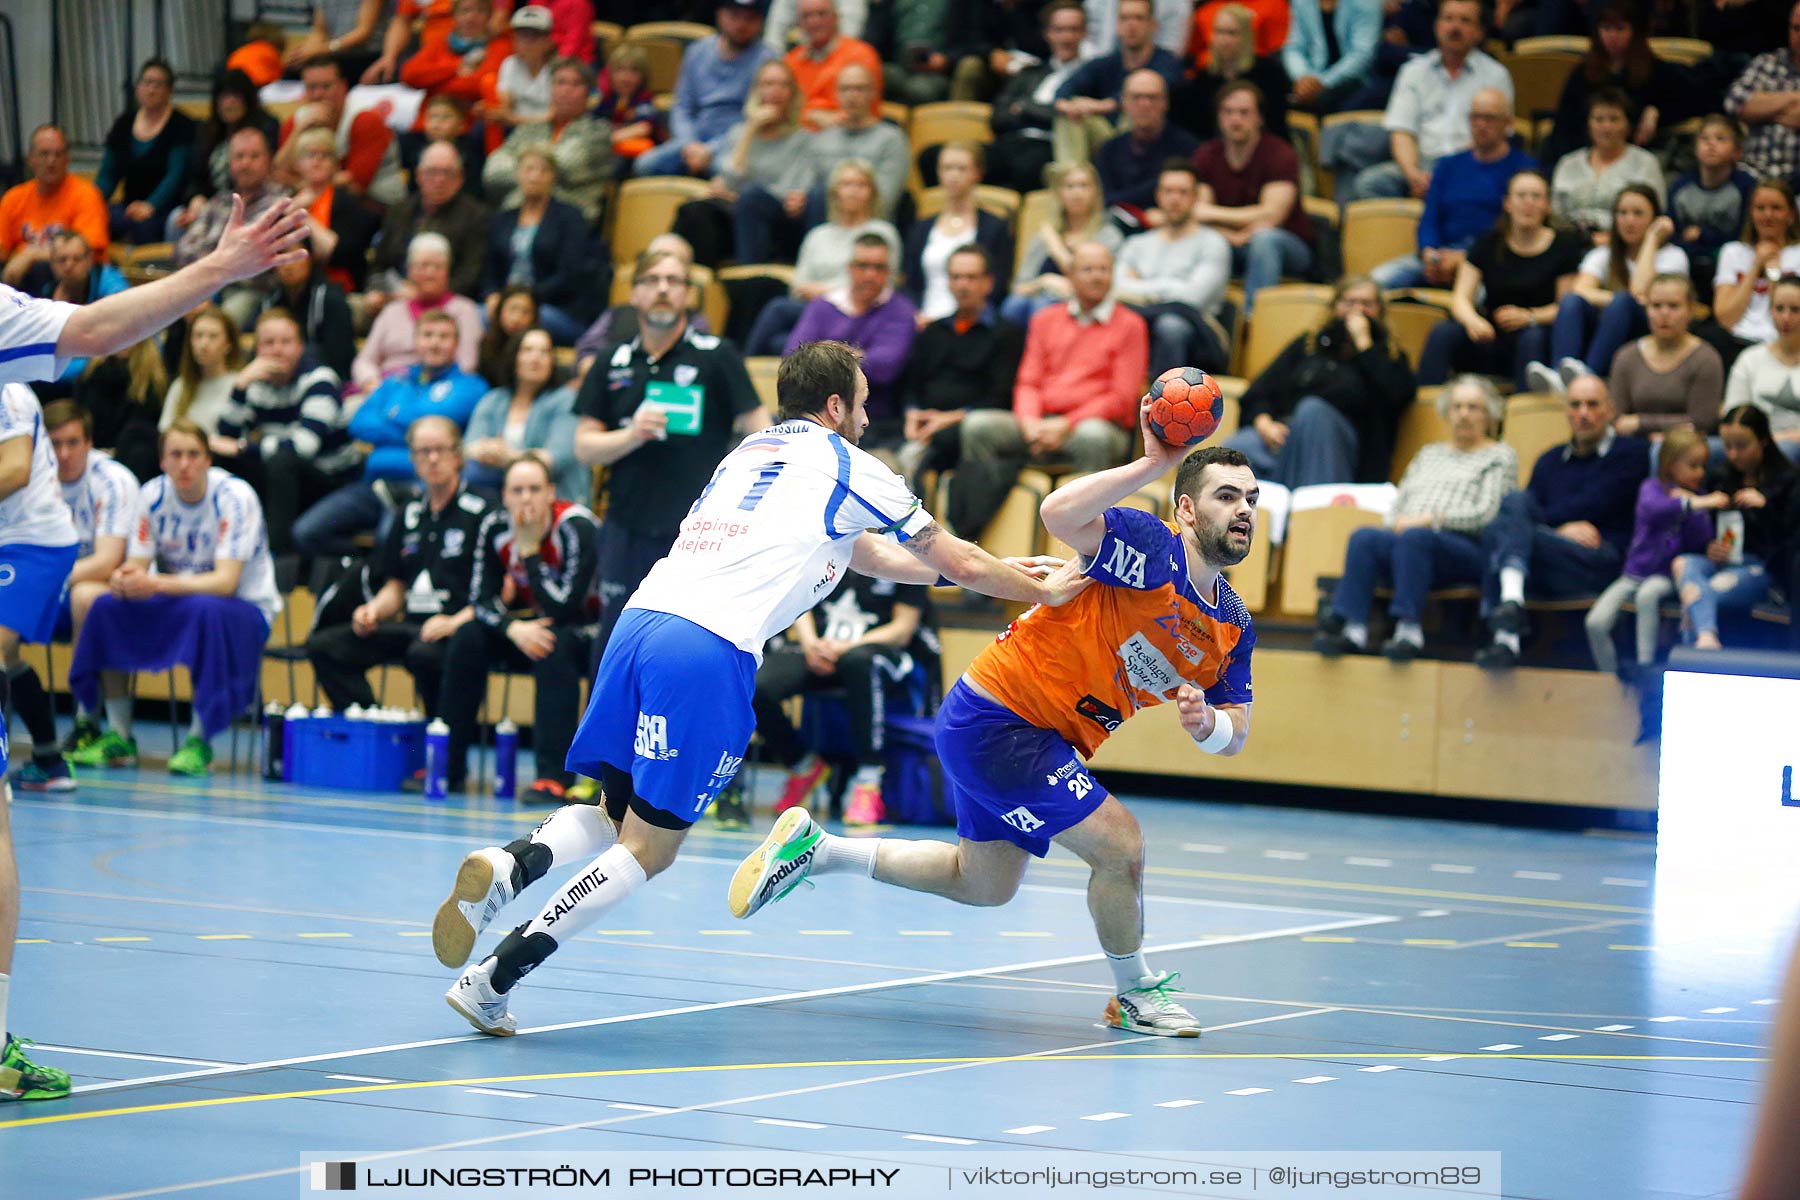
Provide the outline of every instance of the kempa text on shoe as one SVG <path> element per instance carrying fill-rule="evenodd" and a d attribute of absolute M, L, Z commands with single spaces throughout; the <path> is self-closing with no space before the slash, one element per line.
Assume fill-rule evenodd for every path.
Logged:
<path fill-rule="evenodd" d="M 761 891 L 762 899 L 766 901 L 775 888 L 789 876 L 802 869 L 810 862 L 812 851 L 808 852 L 783 864 L 765 883 Z"/>

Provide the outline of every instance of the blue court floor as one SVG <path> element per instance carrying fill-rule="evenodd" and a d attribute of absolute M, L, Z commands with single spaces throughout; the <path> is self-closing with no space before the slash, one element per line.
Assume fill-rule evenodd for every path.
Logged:
<path fill-rule="evenodd" d="M 521 1036 L 500 1041 L 474 1034 L 441 998 L 452 977 L 431 956 L 428 925 L 465 850 L 515 837 L 543 815 L 480 797 L 450 802 L 293 789 L 239 776 L 192 783 L 150 771 L 90 776 L 70 799 L 19 796 L 12 817 L 25 891 L 9 1023 L 78 1082 L 70 1100 L 0 1108 L 0 1195 L 21 1200 L 171 1195 L 229 1198 L 300 1195 L 305 1151 L 387 1152 L 446 1147 L 544 1151 L 1160 1151 L 1468 1150 L 1503 1153 L 1504 1195 L 1544 1200 L 1729 1196 L 1744 1156 L 1786 943 L 1777 921 L 1735 922 L 1658 941 L 1654 839 L 1127 797 L 1148 831 L 1147 940 L 1152 966 L 1176 970 L 1208 1032 L 1199 1041 L 1130 1037 L 1099 1025 L 1110 984 L 1084 908 L 1085 870 L 1065 854 L 1033 867 L 1011 906 L 976 911 L 840 875 L 739 923 L 724 906 L 729 872 L 760 836 L 698 828 L 679 863 L 523 982 L 513 997 Z M 541 881 L 496 926 L 527 920 L 549 886 Z"/>

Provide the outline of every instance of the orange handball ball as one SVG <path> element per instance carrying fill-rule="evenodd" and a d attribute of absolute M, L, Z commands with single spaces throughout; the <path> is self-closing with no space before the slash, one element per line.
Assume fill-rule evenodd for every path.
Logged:
<path fill-rule="evenodd" d="M 1150 405 L 1148 421 L 1152 433 L 1167 445 L 1176 448 L 1190 447 L 1206 439 L 1216 430 L 1223 415 L 1223 393 L 1217 382 L 1206 372 L 1194 367 L 1177 367 L 1164 372 L 1151 385 L 1149 391 Z"/>

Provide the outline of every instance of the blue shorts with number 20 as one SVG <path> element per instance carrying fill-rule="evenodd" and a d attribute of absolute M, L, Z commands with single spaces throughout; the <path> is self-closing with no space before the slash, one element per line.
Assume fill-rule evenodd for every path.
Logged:
<path fill-rule="evenodd" d="M 937 714 L 936 744 L 957 813 L 957 834 L 972 841 L 1008 841 L 1041 858 L 1047 854 L 1051 838 L 1078 824 L 1098 808 L 1109 794 L 1094 780 L 1071 745 L 1057 733 L 1030 724 L 1010 710 L 978 694 L 960 679 L 947 695 Z"/>

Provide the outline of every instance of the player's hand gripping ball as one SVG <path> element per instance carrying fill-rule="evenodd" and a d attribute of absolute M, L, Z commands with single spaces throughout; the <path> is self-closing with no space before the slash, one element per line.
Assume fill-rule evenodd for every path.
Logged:
<path fill-rule="evenodd" d="M 1164 372 L 1150 385 L 1148 421 L 1151 431 L 1164 443 L 1175 448 L 1185 448 L 1201 442 L 1215 431 L 1223 415 L 1223 393 L 1217 382 L 1206 372 L 1194 367 L 1176 367 Z"/>

